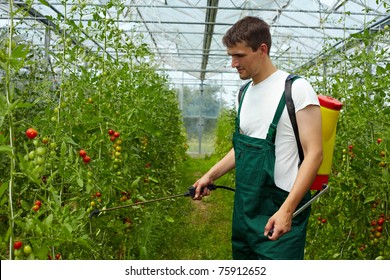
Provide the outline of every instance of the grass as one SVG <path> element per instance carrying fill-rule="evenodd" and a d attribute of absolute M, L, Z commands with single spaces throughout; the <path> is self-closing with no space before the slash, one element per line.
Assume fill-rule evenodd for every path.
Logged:
<path fill-rule="evenodd" d="M 184 199 L 177 199 L 173 208 L 170 214 L 174 222 L 171 224 L 169 229 L 163 228 L 164 242 L 160 242 L 155 255 L 155 259 L 184 260 L 218 260 L 231 259 L 231 222 L 233 206 L 234 193 L 221 189 L 217 189 L 208 196 L 199 201 Z M 186 186 L 190 186 L 215 163 L 219 160 L 212 157 L 210 158 L 189 158 L 181 171 L 183 175 L 181 185 Z M 217 183 L 223 185 L 222 177 Z"/>

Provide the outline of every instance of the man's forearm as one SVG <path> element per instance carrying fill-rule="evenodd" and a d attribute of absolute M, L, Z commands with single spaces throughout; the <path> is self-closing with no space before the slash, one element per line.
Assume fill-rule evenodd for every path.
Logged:
<path fill-rule="evenodd" d="M 211 181 L 215 181 L 216 180 L 231 170 L 235 167 L 235 162 L 234 149 L 231 149 L 228 153 L 205 174 Z"/>

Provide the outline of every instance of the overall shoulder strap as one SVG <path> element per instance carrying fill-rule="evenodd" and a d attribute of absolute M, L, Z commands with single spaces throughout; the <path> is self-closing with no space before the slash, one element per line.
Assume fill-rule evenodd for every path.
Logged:
<path fill-rule="evenodd" d="M 288 112 L 292 125 L 294 132 L 297 144 L 300 161 L 299 165 L 301 164 L 304 158 L 304 155 L 300 140 L 298 128 L 296 119 L 295 108 L 292 97 L 291 90 L 293 81 L 301 77 L 293 74 L 290 74 L 287 78 L 285 84 L 285 89 L 284 93 L 286 102 L 286 105 Z"/>
<path fill-rule="evenodd" d="M 268 130 L 266 138 L 269 141 L 273 143 L 275 143 L 276 132 L 278 123 L 286 105 L 286 102 L 284 94 L 282 94 L 277 108 L 274 116 L 272 122 L 269 127 Z"/>
<path fill-rule="evenodd" d="M 250 81 L 241 86 L 239 91 L 238 98 L 238 103 L 240 104 L 242 101 L 243 95 L 246 91 L 248 87 L 252 81 Z"/>
<path fill-rule="evenodd" d="M 252 81 L 250 81 L 241 86 L 241 87 L 239 91 L 238 98 L 238 108 L 235 123 L 235 128 L 236 132 L 239 132 L 240 120 L 240 116 L 242 101 L 245 95 L 246 91 L 248 87 Z"/>

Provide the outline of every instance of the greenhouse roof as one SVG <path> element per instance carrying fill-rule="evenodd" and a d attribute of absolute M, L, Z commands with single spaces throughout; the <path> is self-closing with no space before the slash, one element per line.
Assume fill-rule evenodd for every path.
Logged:
<path fill-rule="evenodd" d="M 133 36 L 141 34 L 143 42 L 147 44 L 159 63 L 159 69 L 174 77 L 186 76 L 202 82 L 209 79 L 220 79 L 222 74 L 224 80 L 240 82 L 238 76 L 230 66 L 230 57 L 226 55 L 226 50 L 221 41 L 224 34 L 231 25 L 246 15 L 260 16 L 270 25 L 273 38 L 273 44 L 271 50 L 271 58 L 279 68 L 292 72 L 307 64 L 312 63 L 323 54 L 325 46 L 340 47 L 346 38 L 367 28 L 374 30 L 381 29 L 390 22 L 388 2 L 371 0 L 256 0 L 220 0 L 162 0 L 158 1 L 140 0 L 118 1 L 96 0 L 34 0 L 32 5 L 28 9 L 29 16 L 23 20 L 50 26 L 50 18 L 56 18 L 71 10 L 73 6 L 85 5 L 85 13 L 81 19 L 75 18 L 85 24 L 92 18 L 87 11 L 97 6 L 106 5 L 110 2 L 122 2 L 124 9 L 119 12 L 115 7 L 109 9 L 107 15 L 115 20 L 119 28 Z M 9 0 L 0 0 L 0 28 L 7 26 L 9 17 Z M 13 0 L 15 8 L 25 7 L 27 1 Z M 101 48 L 101 42 L 85 41 L 90 47 Z M 41 28 L 42 35 L 45 29 Z"/>

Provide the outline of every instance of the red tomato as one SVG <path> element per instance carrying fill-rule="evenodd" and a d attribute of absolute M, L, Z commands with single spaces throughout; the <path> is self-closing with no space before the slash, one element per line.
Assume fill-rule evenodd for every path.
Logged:
<path fill-rule="evenodd" d="M 380 138 L 379 139 L 378 137 L 377 142 L 379 145 L 382 141 L 382 139 Z"/>
<path fill-rule="evenodd" d="M 96 192 L 96 197 L 101 197 L 101 193 L 100 192 Z"/>
<path fill-rule="evenodd" d="M 111 136 L 110 139 L 111 142 L 113 142 L 117 139 L 116 138 L 115 136 Z"/>
<path fill-rule="evenodd" d="M 111 135 L 113 135 L 115 133 L 114 130 L 110 129 L 109 131 L 108 129 L 108 134 Z"/>
<path fill-rule="evenodd" d="M 382 232 L 383 230 L 383 226 L 379 226 L 375 229 L 379 232 Z"/>
<path fill-rule="evenodd" d="M 34 139 L 37 135 L 38 134 L 36 130 L 32 128 L 28 128 L 30 129 L 27 129 L 25 133 L 26 133 L 26 136 L 30 139 Z"/>
<path fill-rule="evenodd" d="M 372 220 L 371 222 L 371 226 L 376 226 L 377 222 L 376 220 Z"/>
<path fill-rule="evenodd" d="M 113 134 L 115 138 L 117 138 L 121 135 L 120 134 L 119 132 L 114 132 L 114 134 Z"/>
<path fill-rule="evenodd" d="M 79 153 L 80 156 L 84 158 L 85 157 L 87 156 L 87 152 L 84 150 L 80 150 Z"/>
<path fill-rule="evenodd" d="M 383 219 L 385 218 L 379 218 L 377 222 L 378 225 L 381 226 L 383 225 L 385 220 Z"/>
<path fill-rule="evenodd" d="M 87 156 L 83 157 L 83 161 L 86 163 L 89 163 L 91 159 L 90 157 L 86 155 Z"/>
<path fill-rule="evenodd" d="M 61 258 L 61 254 L 59 253 L 58 252 L 55 256 L 56 260 L 59 260 Z"/>
<path fill-rule="evenodd" d="M 34 205 L 33 207 L 32 205 L 32 210 L 36 212 L 40 209 L 40 206 L 38 205 Z"/>
<path fill-rule="evenodd" d="M 15 241 L 14 244 L 14 249 L 17 250 L 21 248 L 23 244 L 22 243 L 21 241 Z"/>
<path fill-rule="evenodd" d="M 39 205 L 37 206 L 41 207 L 41 203 L 42 204 L 40 200 L 38 200 L 33 204 L 35 205 Z"/>

